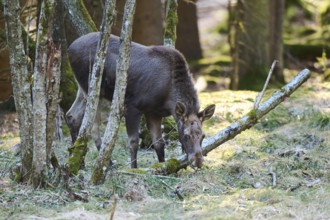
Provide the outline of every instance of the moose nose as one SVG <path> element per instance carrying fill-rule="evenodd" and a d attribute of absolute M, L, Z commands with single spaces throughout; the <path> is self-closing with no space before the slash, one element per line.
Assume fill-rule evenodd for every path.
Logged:
<path fill-rule="evenodd" d="M 202 153 L 203 152 L 196 152 L 195 155 L 190 158 L 191 164 L 194 167 L 201 168 L 204 160 Z"/>

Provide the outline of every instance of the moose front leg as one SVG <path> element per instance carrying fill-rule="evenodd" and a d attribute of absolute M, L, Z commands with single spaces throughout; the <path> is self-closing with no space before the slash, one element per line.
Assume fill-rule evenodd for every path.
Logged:
<path fill-rule="evenodd" d="M 164 149 L 165 145 L 165 142 L 162 136 L 162 132 L 161 127 L 162 117 L 151 115 L 146 115 L 147 126 L 150 132 L 150 133 L 152 140 L 152 144 L 154 147 L 155 151 L 156 151 L 159 162 L 165 162 L 165 153 Z"/>
<path fill-rule="evenodd" d="M 125 116 L 126 123 L 126 127 L 127 133 L 129 140 L 130 149 L 131 159 L 131 168 L 137 168 L 137 155 L 139 139 L 139 126 L 141 115 L 138 111 L 135 111 L 132 109 L 127 108 L 126 117 Z"/>

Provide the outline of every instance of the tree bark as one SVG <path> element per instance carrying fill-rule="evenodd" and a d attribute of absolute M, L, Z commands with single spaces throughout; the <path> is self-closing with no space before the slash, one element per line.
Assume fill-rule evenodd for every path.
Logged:
<path fill-rule="evenodd" d="M 182 0 L 178 2 L 178 16 L 177 33 L 176 48 L 184 55 L 186 59 L 191 60 L 196 60 L 202 58 L 202 52 L 200 43 L 199 38 L 199 32 L 198 28 L 197 15 L 196 0 L 188 1 L 182 1 Z"/>
<path fill-rule="evenodd" d="M 228 26 L 229 30 L 228 35 L 228 42 L 230 47 L 230 51 L 232 58 L 232 72 L 230 78 L 230 88 L 233 90 L 238 90 L 239 82 L 239 51 L 238 40 L 238 36 L 240 36 L 242 31 L 240 25 L 240 21 L 242 21 L 243 17 L 243 11 L 242 0 L 238 0 L 236 6 L 235 10 L 233 9 L 231 0 L 229 0 L 228 5 L 228 14 L 229 12 Z"/>
<path fill-rule="evenodd" d="M 129 64 L 130 58 L 130 46 L 131 42 L 132 28 L 133 18 L 135 10 L 136 0 L 127 0 L 125 6 L 125 10 L 124 14 L 123 25 L 120 38 L 119 57 L 117 61 L 116 72 L 116 84 L 114 93 L 109 117 L 102 144 L 100 153 L 98 158 L 93 172 L 91 181 L 95 184 L 99 184 L 104 182 L 108 169 L 111 157 L 115 144 L 119 128 L 120 120 L 123 114 L 124 106 L 125 94 L 127 83 L 127 72 Z"/>
<path fill-rule="evenodd" d="M 28 59 L 24 49 L 24 44 L 22 38 L 22 32 L 20 20 L 20 8 L 18 0 L 3 0 L 4 8 L 4 12 L 6 23 L 6 29 L 8 46 L 10 54 L 10 63 L 12 83 L 15 101 L 16 110 L 18 114 L 19 125 L 20 129 L 21 151 L 21 157 L 22 165 L 20 174 L 17 178 L 18 181 L 27 182 L 30 178 L 32 165 L 33 149 L 33 137 L 32 114 L 31 87 L 30 81 L 31 79 L 31 75 L 28 71 L 27 66 Z"/>
<path fill-rule="evenodd" d="M 53 19 L 54 11 L 54 0 L 46 0 L 42 2 L 37 35 L 37 47 L 34 71 L 33 101 L 33 126 L 34 130 L 33 135 L 33 160 L 32 185 L 36 188 L 45 184 L 47 176 L 47 159 L 50 160 L 50 153 L 51 145 L 54 133 L 54 129 L 52 130 L 51 137 L 49 137 L 47 126 L 47 121 L 47 116 L 52 116 L 48 118 L 54 122 L 55 122 L 56 106 L 55 107 L 55 111 L 53 110 L 52 101 L 48 102 L 47 97 L 47 92 L 50 98 L 50 91 L 47 91 L 47 83 L 50 87 L 52 83 L 50 80 L 54 80 L 51 75 L 52 75 L 51 69 L 48 66 L 48 54 L 50 51 L 48 42 L 53 42 L 49 35 L 51 28 L 51 23 Z M 49 105 L 51 111 L 47 112 L 47 102 Z M 55 86 L 57 90 L 59 82 L 56 82 Z M 47 138 L 48 140 L 51 143 L 47 143 Z M 46 82 L 46 74 L 47 76 L 47 80 L 48 82 Z"/>
<path fill-rule="evenodd" d="M 164 35 L 164 46 L 175 48 L 175 44 L 177 36 L 176 30 L 178 21 L 177 10 L 178 5 L 177 0 L 167 0 L 166 3 L 166 21 Z"/>
<path fill-rule="evenodd" d="M 115 19 L 115 0 L 106 0 L 106 6 L 104 12 L 102 25 L 100 34 L 100 38 L 98 44 L 98 48 L 95 57 L 90 80 L 89 85 L 86 108 L 84 117 L 82 122 L 77 139 L 71 149 L 69 150 L 70 154 L 67 165 L 70 173 L 76 175 L 79 170 L 83 165 L 85 156 L 87 151 L 87 147 L 88 137 L 91 132 L 92 126 L 94 122 L 98 105 L 102 78 L 105 59 L 108 48 L 111 30 L 112 25 Z"/>
<path fill-rule="evenodd" d="M 86 34 L 92 32 L 98 31 L 98 29 L 95 25 L 84 5 L 82 0 L 61 0 L 61 1 L 65 8 L 69 17 L 69 20 L 75 29 L 79 36 L 85 35 Z"/>
<path fill-rule="evenodd" d="M 162 8 L 162 4 L 161 0 L 138 0 L 136 6 L 136 11 L 134 15 L 134 20 L 133 25 L 134 29 L 132 31 L 132 39 L 136 42 L 140 43 L 144 45 L 161 45 L 163 42 L 163 23 Z"/>
<path fill-rule="evenodd" d="M 203 155 L 208 155 L 206 154 L 218 147 L 225 142 L 232 139 L 243 131 L 250 128 L 256 124 L 262 117 L 277 106 L 288 97 L 304 83 L 310 76 L 310 72 L 308 69 L 304 69 L 295 77 L 287 84 L 280 90 L 276 91 L 272 96 L 261 104 L 260 104 L 258 108 L 249 112 L 249 113 L 216 134 L 211 137 L 207 138 L 203 143 L 202 148 Z M 151 170 L 155 173 L 165 174 L 169 174 L 174 173 L 188 166 L 189 164 L 188 160 L 186 155 L 182 155 L 174 159 L 170 159 L 166 161 L 162 168 L 155 170 Z"/>
<path fill-rule="evenodd" d="M 49 46 L 49 51 L 48 64 L 46 72 L 46 85 L 47 105 L 46 103 L 47 110 L 47 114 L 46 129 L 47 133 L 46 142 L 46 147 L 47 163 L 49 166 L 49 161 L 50 159 L 55 132 L 58 127 L 56 123 L 56 117 L 59 112 L 59 104 L 61 100 L 60 95 L 61 70 L 61 43 L 59 42 L 50 41 Z"/>
<path fill-rule="evenodd" d="M 268 43 L 269 25 L 269 1 L 249 0 L 239 0 L 237 3 L 237 10 L 236 8 L 237 15 L 234 22 L 237 29 L 235 35 L 235 43 L 234 57 L 238 57 L 233 59 L 233 72 L 239 74 L 238 79 L 231 79 L 236 81 L 237 85 L 232 85 L 232 88 L 243 89 L 260 90 L 267 76 L 267 70 L 271 62 L 269 62 L 269 47 Z"/>
<path fill-rule="evenodd" d="M 269 60 L 270 64 L 273 60 L 278 60 L 278 63 L 274 71 L 273 75 L 275 76 L 275 80 L 281 83 L 285 83 L 283 72 L 284 65 L 283 60 L 283 24 L 285 9 L 285 0 L 277 0 L 275 1 L 269 1 L 270 12 L 270 16 L 269 20 L 270 22 L 269 27 L 270 25 L 269 32 L 269 48 L 270 46 L 269 53 Z"/>

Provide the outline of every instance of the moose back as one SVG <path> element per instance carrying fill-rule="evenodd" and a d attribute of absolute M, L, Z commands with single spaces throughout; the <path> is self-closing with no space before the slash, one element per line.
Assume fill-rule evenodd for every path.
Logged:
<path fill-rule="evenodd" d="M 174 49 L 162 46 L 146 46 L 132 42 L 131 44 L 130 61 L 128 72 L 127 84 L 125 100 L 125 113 L 126 129 L 129 140 L 131 159 L 131 168 L 137 168 L 137 154 L 139 138 L 139 129 L 140 119 L 143 113 L 147 122 L 147 126 L 150 132 L 152 138 L 153 146 L 157 154 L 159 162 L 164 162 L 165 158 L 164 148 L 165 142 L 162 137 L 161 124 L 163 117 L 172 115 L 177 123 L 179 139 L 191 165 L 197 167 L 201 167 L 203 162 L 203 158 L 201 146 L 204 135 L 202 128 L 202 122 L 210 118 L 213 114 L 215 109 L 215 105 L 210 105 L 200 112 L 198 98 L 187 63 L 181 53 Z M 74 41 L 70 46 L 68 50 L 70 62 L 76 78 L 81 89 L 87 94 L 89 77 L 93 64 L 99 38 L 99 32 L 94 32 L 83 36 Z M 115 36 L 111 35 L 109 46 L 106 57 L 103 76 L 101 86 L 100 97 L 111 101 L 114 91 L 116 75 L 116 64 L 119 54 L 119 38 Z M 76 99 L 76 101 L 66 115 L 71 132 L 74 141 L 77 135 L 83 116 L 84 110 Z"/>

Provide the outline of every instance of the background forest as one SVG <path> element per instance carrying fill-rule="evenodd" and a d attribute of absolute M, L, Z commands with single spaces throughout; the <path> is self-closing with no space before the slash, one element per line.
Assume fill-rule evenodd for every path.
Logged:
<path fill-rule="evenodd" d="M 330 219 L 330 167 L 330 2 L 326 0 L 278 0 L 274 1 L 252 0 L 136 0 L 135 10 L 128 12 L 135 1 L 75 0 L 0 0 L 0 219 L 110 219 L 245 219 Z M 240 120 L 245 116 L 254 117 L 253 103 L 258 93 L 262 90 L 273 61 L 277 62 L 262 102 L 273 95 L 276 90 L 283 91 L 284 85 L 305 68 L 311 71 L 311 78 L 281 104 L 262 118 L 257 118 L 257 124 L 207 154 L 203 168 L 197 171 L 190 167 L 170 172 L 168 167 L 157 163 L 157 157 L 145 133 L 138 154 L 140 169 L 130 169 L 128 139 L 122 120 L 111 152 L 113 163 L 100 185 L 95 185 L 93 178 L 99 153 L 92 138 L 86 135 L 86 156 L 76 173 L 72 175 L 69 158 L 74 147 L 65 115 L 76 98 L 77 85 L 67 58 L 67 47 L 78 37 L 91 32 L 101 30 L 107 33 L 104 26 L 111 27 L 111 34 L 130 36 L 129 30 L 124 32 L 123 20 L 134 14 L 131 40 L 146 45 L 174 45 L 187 59 L 194 79 L 202 107 L 216 103 L 216 110 L 213 117 L 202 125 L 207 138 L 213 139 L 222 129 Z M 163 120 L 163 135 L 166 140 L 166 159 L 177 158 L 182 154 L 174 119 L 170 117 Z M 106 130 L 109 103 L 102 103 L 100 134 Z M 165 175 L 155 175 L 154 171 L 167 170 Z M 41 88 L 46 88 L 45 93 L 40 93 Z M 146 131 L 141 124 L 141 133 Z M 41 113 L 43 107 L 46 114 Z"/>

